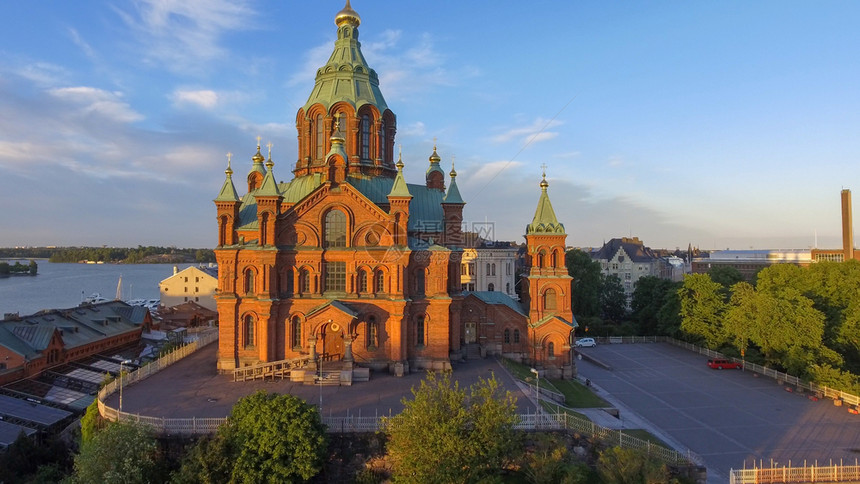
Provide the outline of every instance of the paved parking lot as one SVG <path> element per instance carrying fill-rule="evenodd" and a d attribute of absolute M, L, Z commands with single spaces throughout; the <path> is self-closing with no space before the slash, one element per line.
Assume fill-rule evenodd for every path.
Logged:
<path fill-rule="evenodd" d="M 580 350 L 613 367 L 610 371 L 583 360 L 578 361 L 580 377 L 588 378 L 632 410 L 682 444 L 703 457 L 709 471 L 710 482 L 728 482 L 728 469 L 747 467 L 760 460 L 768 464 L 772 460 L 782 465 L 803 465 L 804 461 L 811 464 L 816 460 L 821 464 L 844 459 L 846 464 L 860 458 L 860 416 L 849 414 L 845 407 L 835 407 L 831 400 L 812 401 L 804 396 L 788 392 L 773 380 L 740 370 L 711 370 L 706 365 L 707 357 L 665 343 L 604 345 Z"/>
<path fill-rule="evenodd" d="M 332 416 L 355 415 L 383 415 L 399 413 L 403 409 L 402 397 L 411 397 L 410 388 L 419 385 L 425 374 L 420 371 L 400 378 L 374 371 L 369 382 L 355 383 L 351 386 L 309 386 L 282 380 L 271 381 L 233 382 L 231 376 L 216 374 L 216 356 L 217 344 L 213 343 L 147 379 L 123 390 L 123 411 L 156 417 L 173 418 L 202 417 L 226 417 L 237 399 L 260 390 L 283 394 L 293 394 L 312 404 L 319 404 L 321 394 L 323 414 Z M 482 377 L 487 378 L 492 375 L 517 397 L 518 413 L 535 413 L 535 408 L 531 400 L 521 391 L 520 387 L 494 359 L 484 359 L 455 364 L 454 375 L 462 388 L 467 387 Z M 107 399 L 108 405 L 117 409 L 119 396 L 116 392 Z"/>

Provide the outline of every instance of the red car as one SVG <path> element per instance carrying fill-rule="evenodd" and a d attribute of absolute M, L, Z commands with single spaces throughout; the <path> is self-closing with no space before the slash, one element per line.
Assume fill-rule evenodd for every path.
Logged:
<path fill-rule="evenodd" d="M 727 359 L 709 359 L 707 364 L 709 368 L 716 369 L 742 369 L 742 363 L 737 363 Z"/>

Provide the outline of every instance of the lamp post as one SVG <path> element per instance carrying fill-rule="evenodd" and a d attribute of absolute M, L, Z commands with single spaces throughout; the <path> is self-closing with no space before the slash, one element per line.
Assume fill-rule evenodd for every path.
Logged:
<path fill-rule="evenodd" d="M 536 408 L 537 406 L 536 414 L 539 415 L 540 413 L 540 404 L 539 381 L 539 374 L 538 370 L 534 368 L 530 368 L 531 373 L 535 374 L 536 380 Z"/>
<path fill-rule="evenodd" d="M 119 393 L 119 412 L 122 413 L 123 391 L 123 366 L 132 363 L 127 359 L 120 362 L 120 371 L 119 375 L 120 379 L 119 384 L 120 388 Z"/>

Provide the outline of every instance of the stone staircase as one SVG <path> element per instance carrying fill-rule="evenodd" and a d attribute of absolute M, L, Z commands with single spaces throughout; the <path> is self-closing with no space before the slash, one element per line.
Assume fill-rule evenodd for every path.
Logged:
<path fill-rule="evenodd" d="M 468 344 L 464 346 L 465 352 L 465 356 L 467 360 L 480 359 L 482 358 L 481 353 L 481 349 L 479 344 Z"/>

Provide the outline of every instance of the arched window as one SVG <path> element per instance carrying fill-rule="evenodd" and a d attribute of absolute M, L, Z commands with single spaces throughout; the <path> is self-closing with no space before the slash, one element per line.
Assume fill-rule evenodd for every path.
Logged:
<path fill-rule="evenodd" d="M 510 287 L 510 283 L 506 283 L 506 288 L 505 292 L 508 294 L 512 293 L 511 292 Z"/>
<path fill-rule="evenodd" d="M 555 349 L 554 344 L 553 342 L 549 342 L 548 345 L 548 357 L 550 358 L 554 358 L 555 356 Z"/>
<path fill-rule="evenodd" d="M 329 248 L 346 247 L 346 217 L 344 213 L 338 210 L 330 210 L 325 217 L 324 242 L 324 246 Z"/>
<path fill-rule="evenodd" d="M 423 269 L 418 269 L 415 274 L 415 290 L 417 295 L 425 295 L 425 274 Z"/>
<path fill-rule="evenodd" d="M 367 346 L 374 348 L 378 346 L 378 327 L 375 316 L 368 316 L 367 329 Z"/>
<path fill-rule="evenodd" d="M 496 275 L 496 265 L 494 262 L 491 266 L 491 275 L 494 276 Z"/>
<path fill-rule="evenodd" d="M 291 345 L 294 350 L 298 350 L 302 348 L 301 327 L 301 322 L 299 316 L 295 316 L 291 319 L 290 328 Z"/>
<path fill-rule="evenodd" d="M 370 140 L 371 122 L 370 118 L 367 114 L 361 115 L 360 128 L 360 141 L 361 145 L 360 150 L 360 157 L 362 161 L 369 160 L 370 158 Z"/>
<path fill-rule="evenodd" d="M 538 267 L 544 267 L 544 264 L 545 254 L 542 250 L 538 255 L 537 262 Z"/>
<path fill-rule="evenodd" d="M 307 268 L 300 271 L 299 281 L 300 293 L 307 294 L 311 292 L 311 286 L 310 282 L 311 276 Z"/>
<path fill-rule="evenodd" d="M 486 263 L 486 269 L 485 274 L 489 276 L 490 274 L 490 263 Z"/>
<path fill-rule="evenodd" d="M 509 329 L 505 329 L 504 332 L 504 342 L 505 344 L 509 344 L 510 342 L 510 331 Z"/>
<path fill-rule="evenodd" d="M 246 315 L 245 318 L 243 332 L 243 339 L 244 337 L 243 346 L 246 348 L 255 347 L 255 321 L 252 315 Z"/>
<path fill-rule="evenodd" d="M 250 295 L 254 293 L 254 282 L 255 274 L 254 270 L 249 268 L 245 270 L 244 276 L 244 287 L 245 293 Z"/>
<path fill-rule="evenodd" d="M 375 274 L 375 291 L 377 294 L 381 294 L 385 292 L 385 285 L 384 274 L 382 270 L 377 270 Z"/>
<path fill-rule="evenodd" d="M 386 132 L 386 127 L 383 121 L 379 134 L 379 145 L 380 147 L 379 152 L 379 156 L 383 158 L 383 162 L 389 160 L 388 153 L 387 149 L 388 147 Z"/>
<path fill-rule="evenodd" d="M 294 291 L 294 284 L 293 273 L 292 269 L 287 269 L 284 274 L 283 280 L 284 279 L 282 287 L 284 292 L 288 295 L 292 295 Z"/>
<path fill-rule="evenodd" d="M 359 269 L 357 275 L 357 285 L 356 292 L 360 294 L 367 292 L 367 273 L 363 269 Z"/>
<path fill-rule="evenodd" d="M 548 310 L 552 310 L 556 309 L 556 293 L 554 289 L 548 288 L 544 293 L 544 309 Z"/>
<path fill-rule="evenodd" d="M 315 158 L 320 159 L 324 157 L 325 153 L 324 149 L 325 145 L 325 133 L 323 119 L 323 115 L 317 115 L 315 123 L 316 150 L 316 154 Z"/>
<path fill-rule="evenodd" d="M 416 330 L 416 344 L 419 346 L 423 346 L 425 343 L 425 334 L 424 336 L 425 329 L 425 321 L 424 316 L 419 316 L 416 321 L 415 332 Z"/>
<path fill-rule="evenodd" d="M 520 341 L 520 331 L 517 329 L 515 329 L 513 334 L 514 338 L 514 343 L 519 343 Z"/>
<path fill-rule="evenodd" d="M 494 291 L 494 284 L 489 282 L 487 290 L 491 292 Z"/>

